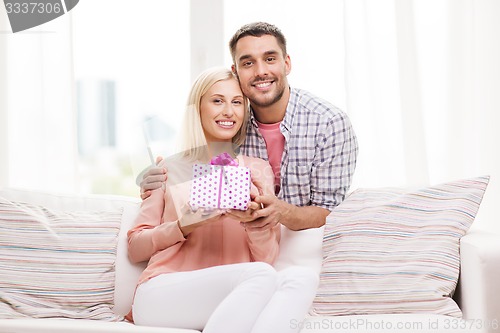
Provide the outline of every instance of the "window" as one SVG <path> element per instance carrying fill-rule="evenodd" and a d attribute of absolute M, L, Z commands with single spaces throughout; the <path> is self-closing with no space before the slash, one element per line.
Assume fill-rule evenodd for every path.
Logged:
<path fill-rule="evenodd" d="M 180 122 L 190 81 L 189 2 L 179 1 L 150 0 L 139 2 L 116 0 L 88 0 L 80 2 L 73 12 L 73 36 L 77 110 L 77 120 L 80 191 L 95 193 L 117 193 L 137 196 L 138 192 L 135 177 L 149 162 L 143 130 L 153 142 L 153 147 L 157 140 L 164 145 L 155 150 L 155 154 L 167 155 L 170 141 L 174 138 Z"/>

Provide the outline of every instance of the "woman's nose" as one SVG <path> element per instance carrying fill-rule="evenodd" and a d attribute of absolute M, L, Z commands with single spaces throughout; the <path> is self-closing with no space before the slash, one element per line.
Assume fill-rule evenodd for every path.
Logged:
<path fill-rule="evenodd" d="M 222 115 L 226 117 L 230 117 L 234 114 L 233 105 L 231 104 L 227 104 L 224 108 L 222 112 Z"/>

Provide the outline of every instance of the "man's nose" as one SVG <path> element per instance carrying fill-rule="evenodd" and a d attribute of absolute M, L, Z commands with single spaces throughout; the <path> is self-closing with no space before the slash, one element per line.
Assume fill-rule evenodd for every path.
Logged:
<path fill-rule="evenodd" d="M 268 72 L 268 67 L 266 63 L 262 61 L 257 61 L 254 68 L 255 68 L 255 76 L 259 77 L 263 77 L 267 76 Z"/>

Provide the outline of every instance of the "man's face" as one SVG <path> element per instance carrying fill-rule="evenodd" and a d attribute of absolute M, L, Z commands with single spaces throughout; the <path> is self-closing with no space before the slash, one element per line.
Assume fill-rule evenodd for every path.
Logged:
<path fill-rule="evenodd" d="M 289 74 L 291 67 L 290 59 L 288 55 L 284 56 L 282 51 L 275 37 L 270 35 L 264 35 L 260 37 L 247 36 L 242 38 L 237 42 L 235 50 L 235 62 L 233 70 L 237 73 L 242 91 L 247 96 L 254 107 L 268 107 L 276 103 L 283 97 L 284 91 L 288 88 L 287 75 Z"/>

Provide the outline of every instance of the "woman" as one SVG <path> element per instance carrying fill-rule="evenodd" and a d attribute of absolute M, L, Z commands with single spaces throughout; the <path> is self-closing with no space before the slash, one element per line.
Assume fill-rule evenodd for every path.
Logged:
<path fill-rule="evenodd" d="M 171 327 L 203 330 L 203 332 L 292 332 L 290 325 L 291 320 L 301 320 L 312 302 L 317 284 L 317 276 L 305 269 L 298 268 L 289 274 L 277 273 L 271 265 L 277 257 L 279 250 L 280 225 L 268 230 L 247 230 L 237 221 L 227 216 L 221 211 L 192 211 L 180 208 L 179 197 L 186 203 L 186 196 L 182 192 L 182 186 L 192 163 L 208 163 L 210 159 L 224 152 L 232 155 L 240 164 L 250 168 L 253 181 L 259 184 L 259 190 L 264 194 L 273 194 L 273 173 L 268 163 L 259 159 L 235 155 L 234 149 L 243 142 L 248 121 L 248 104 L 233 73 L 227 69 L 215 68 L 203 72 L 195 82 L 188 99 L 188 106 L 183 131 L 184 135 L 185 153 L 180 161 L 167 160 L 168 175 L 167 186 L 153 191 L 150 197 L 144 200 L 134 228 L 128 232 L 129 256 L 132 262 L 149 261 L 148 266 L 140 277 L 129 319 L 140 325 Z M 258 209 L 256 203 L 250 203 L 249 209 Z"/>

